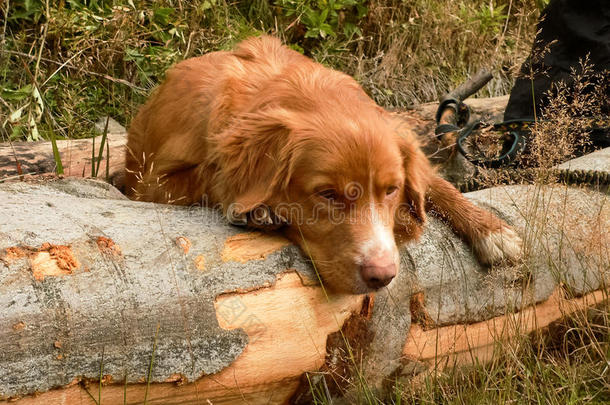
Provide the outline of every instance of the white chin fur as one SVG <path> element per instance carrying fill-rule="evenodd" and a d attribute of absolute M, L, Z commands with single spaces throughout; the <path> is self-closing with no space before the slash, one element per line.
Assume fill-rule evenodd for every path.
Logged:
<path fill-rule="evenodd" d="M 499 230 L 491 233 L 485 237 L 475 241 L 473 247 L 478 258 L 482 263 L 487 265 L 496 264 L 509 261 L 512 262 L 520 258 L 521 254 L 522 240 L 512 228 L 503 227 Z"/>

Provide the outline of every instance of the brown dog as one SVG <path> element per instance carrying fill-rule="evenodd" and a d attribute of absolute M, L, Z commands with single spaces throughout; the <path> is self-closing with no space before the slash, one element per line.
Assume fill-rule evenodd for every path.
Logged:
<path fill-rule="evenodd" d="M 450 184 L 437 176 L 419 147 L 416 136 L 373 102 L 353 79 L 346 75 L 329 69 L 282 45 L 279 40 L 271 37 L 257 37 L 241 42 L 233 52 L 216 52 L 181 62 L 168 71 L 165 81 L 138 113 L 129 130 L 126 182 L 126 191 L 133 199 L 186 205 L 196 203 L 219 204 L 227 217 L 261 228 L 283 227 L 287 236 L 310 255 L 326 286 L 337 292 L 363 293 L 386 286 L 398 272 L 399 259 L 393 231 L 401 232 L 412 239 L 420 235 L 427 211 L 432 210 L 446 219 L 456 233 L 472 245 L 480 261 L 489 264 L 519 257 L 521 240 L 507 224 L 490 213 L 474 206 Z"/>

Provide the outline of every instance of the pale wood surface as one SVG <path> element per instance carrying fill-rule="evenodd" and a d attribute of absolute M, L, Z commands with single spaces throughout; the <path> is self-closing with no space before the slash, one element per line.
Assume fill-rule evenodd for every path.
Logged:
<path fill-rule="evenodd" d="M 328 302 L 320 287 L 311 285 L 312 277 L 301 279 L 306 268 L 298 251 L 277 235 L 250 233 L 226 225 L 210 211 L 108 199 L 100 183 L 75 179 L 37 183 L 7 183 L 0 186 L 0 217 L 12 218 L 0 228 L 0 308 L 2 368 L 22 364 L 16 381 L 41 390 L 68 385 L 75 378 L 76 384 L 19 400 L 23 403 L 87 403 L 86 385 L 96 398 L 99 355 L 105 347 L 105 372 L 102 403 L 123 403 L 123 363 L 135 352 L 141 366 L 127 387 L 128 403 L 144 403 L 147 361 L 150 356 L 150 330 L 158 321 L 164 324 L 159 340 L 173 350 L 158 354 L 155 370 L 163 369 L 148 389 L 148 403 L 199 403 L 207 397 L 214 403 L 283 403 L 295 392 L 302 372 L 318 370 L 331 350 L 326 346 L 326 336 L 339 329 L 348 315 L 359 312 L 361 297 L 336 297 Z M 522 232 L 539 235 L 531 251 L 532 289 L 508 278 L 506 269 L 481 270 L 471 252 L 441 223 L 431 217 L 421 243 L 401 250 L 406 263 L 400 274 L 414 273 L 416 281 L 403 280 L 406 287 L 419 284 L 424 308 L 439 327 L 425 332 L 413 325 L 407 343 L 399 334 L 387 336 L 385 349 L 398 340 L 402 355 L 423 362 L 446 358 L 459 361 L 486 360 L 496 337 L 511 338 L 510 327 L 522 316 L 524 334 L 569 312 L 550 293 L 560 287 L 587 294 L 600 288 L 608 268 L 607 251 L 610 219 L 606 197 L 586 190 L 513 186 L 472 193 L 492 205 Z M 188 326 L 197 337 L 208 336 L 206 342 L 194 342 L 198 361 L 212 359 L 226 348 L 221 339 L 226 331 L 239 336 L 240 330 L 250 339 L 236 355 L 201 379 L 205 363 L 188 379 L 194 383 L 180 384 L 190 368 L 189 346 L 181 331 Z M 376 325 L 386 331 L 397 322 L 376 300 L 374 310 L 381 309 Z M 233 319 L 224 315 L 223 305 L 238 297 L 245 311 Z M 542 302 L 535 311 L 537 323 L 532 322 L 529 308 L 514 316 L 505 313 L 534 302 Z M 69 362 L 72 354 L 89 361 L 81 365 Z M 544 215 L 527 214 L 530 207 L 539 205 Z M 96 315 L 96 320 L 76 326 L 74 322 Z M 149 303 L 144 314 L 140 306 L 132 307 L 132 302 Z M 566 266 L 547 269 L 549 260 Z M 128 323 L 116 324 L 116 318 L 127 315 Z M 37 300 L 33 292 L 46 294 L 46 300 Z M 552 275 L 562 271 L 562 285 Z M 0 379 L 11 385 L 6 373 L 0 373 Z M 129 332 L 130 339 L 122 340 L 120 333 Z M 53 376 L 66 375 L 59 384 Z M 144 344 L 131 346 L 138 338 Z M 56 307 L 67 308 L 58 313 Z"/>
<path fill-rule="evenodd" d="M 217 374 L 204 377 L 193 383 L 180 385 L 178 375 L 175 382 L 151 384 L 148 393 L 147 404 L 185 404 L 194 403 L 233 404 L 237 403 L 260 404 L 284 404 L 298 387 L 300 378 L 303 372 L 320 368 L 326 357 L 326 339 L 329 334 L 340 329 L 345 319 L 362 306 L 363 296 L 345 296 L 329 300 L 318 286 L 304 286 L 298 274 L 294 272 L 281 274 L 274 286 L 260 289 L 247 293 L 230 293 L 219 296 L 215 303 L 219 323 L 222 328 L 228 329 L 243 328 L 249 337 L 250 343 L 235 362 Z M 66 388 L 54 390 L 18 400 L 13 403 L 24 405 L 36 404 L 55 405 L 94 404 L 81 383 Z M 102 404 L 121 404 L 126 391 L 128 404 L 144 404 L 146 384 L 130 384 L 125 391 L 124 386 L 119 383 L 102 386 Z M 247 309 L 239 318 L 228 320 L 223 315 L 223 306 L 234 306 L 237 301 Z M 85 386 L 94 398 L 98 399 L 98 383 L 93 383 Z M 250 321 L 256 318 L 265 320 L 265 327 L 261 328 L 259 323 Z"/>
<path fill-rule="evenodd" d="M 40 142 L 22 142 L 0 143 L 0 181 L 9 178 L 17 178 L 21 175 L 35 175 L 45 173 L 53 173 L 56 169 L 55 161 L 53 156 L 51 143 L 46 141 Z M 95 146 L 95 156 L 97 160 L 102 136 L 97 136 L 94 144 L 92 139 L 66 140 L 57 141 L 58 149 L 60 153 L 65 176 L 77 177 L 91 177 L 92 148 Z M 111 180 L 124 170 L 125 148 L 127 138 L 125 133 L 110 133 L 107 137 L 109 148 L 110 160 L 107 159 L 107 149 L 104 147 L 97 177 L 105 179 L 107 162 L 109 165 L 109 176 Z"/>
<path fill-rule="evenodd" d="M 171 383 L 153 384 L 149 387 L 147 404 L 190 404 L 211 402 L 215 404 L 285 404 L 296 389 L 302 372 L 320 367 L 324 360 L 326 335 L 340 326 L 350 313 L 362 305 L 361 299 L 355 297 L 329 302 L 318 287 L 304 287 L 295 272 L 282 274 L 275 286 L 244 294 L 227 294 L 217 298 L 217 307 L 236 298 L 242 299 L 253 316 L 263 316 L 277 321 L 277 328 L 260 331 L 238 322 L 229 325 L 219 316 L 221 326 L 228 329 L 242 326 L 253 341 L 235 363 L 216 375 L 204 377 L 194 383 L 187 384 Z M 598 290 L 579 298 L 565 299 L 558 289 L 548 300 L 519 312 L 493 318 L 486 321 L 468 325 L 454 325 L 425 331 L 418 325 L 412 325 L 403 353 L 408 359 L 434 364 L 436 368 L 489 360 L 495 344 L 543 328 L 563 317 L 602 303 L 608 299 L 608 291 Z M 23 405 L 50 405 L 95 404 L 82 385 L 75 385 L 20 399 L 12 403 Z M 102 403 L 122 404 L 125 390 L 121 382 L 102 386 Z M 144 404 L 146 384 L 130 384 L 127 388 L 127 405 Z M 98 399 L 98 384 L 91 383 L 86 388 L 94 398 Z"/>
<path fill-rule="evenodd" d="M 601 304 L 609 299 L 609 290 L 597 290 L 578 298 L 566 299 L 562 289 L 558 287 L 548 300 L 515 313 L 511 313 L 473 324 L 461 324 L 425 330 L 419 325 L 413 325 L 409 332 L 409 337 L 403 351 L 404 357 L 433 364 L 435 368 L 457 365 L 476 361 L 485 362 L 491 359 L 495 345 L 499 342 L 506 341 L 519 335 L 524 336 L 536 330 L 546 328 L 550 324 L 574 313 Z"/>

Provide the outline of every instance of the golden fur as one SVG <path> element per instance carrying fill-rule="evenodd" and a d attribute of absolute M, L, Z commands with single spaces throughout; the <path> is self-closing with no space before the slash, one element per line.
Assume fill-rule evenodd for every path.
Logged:
<path fill-rule="evenodd" d="M 446 219 L 455 231 L 473 246 L 482 262 L 494 262 L 518 256 L 520 240 L 505 223 L 490 213 L 474 206 L 451 185 L 437 176 L 419 146 L 415 135 L 373 102 L 350 76 L 327 68 L 288 48 L 272 37 L 257 37 L 241 42 L 233 52 L 216 52 L 183 61 L 168 71 L 165 81 L 141 109 L 129 128 L 126 185 L 128 196 L 139 200 L 189 205 L 196 203 L 219 204 L 228 217 L 262 228 L 283 227 L 285 234 L 311 256 L 326 285 L 335 291 L 362 293 L 385 285 L 392 277 L 391 268 L 399 264 L 393 229 L 411 239 L 419 237 L 428 211 L 433 209 Z M 511 234 L 510 248 L 499 247 L 494 234 Z M 376 279 L 380 271 L 388 279 L 379 284 L 364 282 L 363 277 Z"/>

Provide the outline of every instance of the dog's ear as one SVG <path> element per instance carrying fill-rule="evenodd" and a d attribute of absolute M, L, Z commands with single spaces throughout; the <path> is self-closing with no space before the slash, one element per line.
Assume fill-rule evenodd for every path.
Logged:
<path fill-rule="evenodd" d="M 425 209 L 426 201 L 426 196 L 428 185 L 427 176 L 424 172 L 422 165 L 415 161 L 405 162 L 405 168 L 404 201 L 411 207 L 411 215 L 417 220 L 420 225 L 424 224 L 426 219 Z"/>
<path fill-rule="evenodd" d="M 424 225 L 426 218 L 426 195 L 428 190 L 429 180 L 432 173 L 432 169 L 427 158 L 421 150 L 416 136 L 410 128 L 410 124 L 404 120 L 390 113 L 378 106 L 376 106 L 378 112 L 384 121 L 393 129 L 395 138 L 401 152 L 405 177 L 403 203 L 400 208 L 397 214 L 399 222 L 409 223 L 408 217 L 414 218 L 419 226 Z"/>
<path fill-rule="evenodd" d="M 399 143 L 402 155 L 405 175 L 404 192 L 404 201 L 409 207 L 410 215 L 417 221 L 419 225 L 424 225 L 426 218 L 426 195 L 428 191 L 430 177 L 432 174 L 432 169 L 427 158 L 420 149 L 414 134 L 410 133 L 405 134 L 404 131 L 399 137 Z"/>
<path fill-rule="evenodd" d="M 281 218 L 276 217 L 272 210 L 272 206 L 288 185 L 292 170 L 293 156 L 291 152 L 289 135 L 291 130 L 288 125 L 291 116 L 287 110 L 275 108 L 243 115 L 219 137 L 217 147 L 222 157 L 222 180 L 230 193 L 224 199 L 228 204 L 225 211 L 229 219 L 239 223 L 264 226 L 276 224 Z"/>

